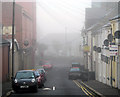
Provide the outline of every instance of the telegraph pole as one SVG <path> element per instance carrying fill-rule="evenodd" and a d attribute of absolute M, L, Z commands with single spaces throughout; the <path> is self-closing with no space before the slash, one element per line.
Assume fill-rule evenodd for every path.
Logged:
<path fill-rule="evenodd" d="M 15 0 L 13 0 L 13 12 L 12 25 L 12 77 L 14 77 L 14 31 L 15 27 L 14 29 L 15 23 Z"/>
<path fill-rule="evenodd" d="M 65 25 L 65 44 L 66 46 L 65 47 L 66 55 L 68 55 L 67 46 L 67 27 Z"/>

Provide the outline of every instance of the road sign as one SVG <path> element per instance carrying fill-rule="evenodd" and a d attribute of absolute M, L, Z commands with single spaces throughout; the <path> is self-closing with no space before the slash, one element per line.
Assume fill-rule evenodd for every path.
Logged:
<path fill-rule="evenodd" d="M 118 53 L 118 45 L 111 45 L 109 46 L 110 56 L 116 56 Z"/>

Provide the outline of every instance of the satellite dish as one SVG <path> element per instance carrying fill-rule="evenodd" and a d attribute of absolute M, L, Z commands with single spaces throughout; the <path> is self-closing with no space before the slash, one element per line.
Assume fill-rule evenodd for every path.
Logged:
<path fill-rule="evenodd" d="M 105 39 L 104 41 L 104 45 L 107 46 L 109 46 L 109 42 L 108 39 Z"/>
<path fill-rule="evenodd" d="M 120 39 L 120 31 L 116 31 L 114 34 L 115 38 Z"/>
<path fill-rule="evenodd" d="M 113 35 L 111 34 L 109 34 L 108 37 L 107 37 L 109 42 L 112 42 L 113 40 Z"/>
<path fill-rule="evenodd" d="M 93 48 L 95 52 L 97 49 L 97 47 L 95 46 Z"/>
<path fill-rule="evenodd" d="M 97 52 L 100 53 L 101 51 L 101 47 L 97 47 Z"/>
<path fill-rule="evenodd" d="M 30 45 L 29 44 L 29 43 L 26 39 L 24 42 L 25 47 L 26 46 Z"/>

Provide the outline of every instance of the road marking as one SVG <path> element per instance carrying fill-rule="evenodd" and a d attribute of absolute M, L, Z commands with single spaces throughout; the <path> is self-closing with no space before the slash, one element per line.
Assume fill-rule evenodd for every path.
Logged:
<path fill-rule="evenodd" d="M 51 90 L 51 88 L 44 88 L 41 90 Z"/>
<path fill-rule="evenodd" d="M 75 81 L 74 82 L 75 84 L 82 89 L 83 92 L 88 96 L 89 96 L 88 93 L 86 93 L 82 87 Z"/>
<path fill-rule="evenodd" d="M 92 94 L 83 86 L 77 81 L 76 81 L 87 93 L 93 97 L 95 96 Z"/>
<path fill-rule="evenodd" d="M 88 96 L 91 97 L 92 96 L 93 97 L 95 96 L 91 93 L 84 87 L 77 81 L 73 80 L 73 81 L 77 86 L 81 88 L 84 93 Z"/>
<path fill-rule="evenodd" d="M 93 97 L 95 96 L 91 93 L 83 86 L 77 81 L 76 81 L 87 93 Z"/>
<path fill-rule="evenodd" d="M 53 92 L 55 90 L 55 86 L 53 86 Z"/>

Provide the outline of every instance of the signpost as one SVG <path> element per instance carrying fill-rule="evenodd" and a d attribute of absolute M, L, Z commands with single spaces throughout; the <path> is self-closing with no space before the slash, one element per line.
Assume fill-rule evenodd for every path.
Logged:
<path fill-rule="evenodd" d="M 117 56 L 118 52 L 118 45 L 109 45 L 110 57 L 113 58 L 115 56 Z M 112 58 L 111 60 L 111 87 L 112 85 L 112 79 L 113 81 L 112 73 Z"/>
<path fill-rule="evenodd" d="M 111 45 L 109 46 L 110 56 L 116 56 L 118 53 L 118 45 Z"/>

